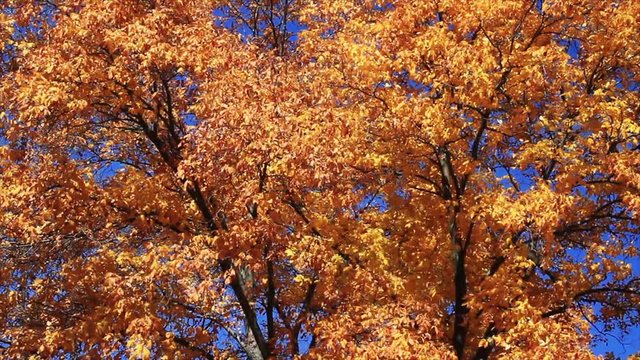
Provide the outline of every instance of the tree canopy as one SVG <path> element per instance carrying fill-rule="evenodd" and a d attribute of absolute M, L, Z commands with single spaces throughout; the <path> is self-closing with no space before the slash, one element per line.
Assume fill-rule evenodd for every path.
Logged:
<path fill-rule="evenodd" d="M 322 359 L 593 359 L 591 325 L 624 331 L 640 324 L 640 271 L 636 269 L 640 239 L 640 2 L 632 0 L 388 0 L 3 0 L 0 23 L 0 357 L 7 358 Z"/>

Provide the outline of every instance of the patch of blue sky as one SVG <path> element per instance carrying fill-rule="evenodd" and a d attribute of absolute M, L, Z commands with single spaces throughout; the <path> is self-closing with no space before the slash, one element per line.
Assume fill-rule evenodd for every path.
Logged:
<path fill-rule="evenodd" d="M 513 182 L 511 181 L 510 176 L 518 186 L 518 188 L 521 192 L 525 192 L 529 190 L 535 186 L 535 182 L 530 175 L 526 170 L 522 170 L 518 168 L 508 168 L 503 166 L 499 166 L 492 170 L 497 180 L 498 179 L 501 186 L 505 189 L 510 189 L 514 188 Z"/>
<path fill-rule="evenodd" d="M 226 5 L 213 10 L 214 21 L 214 25 L 237 32 L 242 38 L 246 42 L 250 41 L 252 37 L 262 34 L 266 30 L 267 26 L 271 26 L 271 24 L 267 25 L 257 22 L 254 24 L 250 24 L 246 21 L 235 16 L 231 16 L 231 12 L 237 12 L 245 19 L 251 19 L 251 10 L 245 6 L 236 9 L 232 9 Z M 281 16 L 277 16 L 273 18 L 274 26 L 286 31 L 289 41 L 294 47 L 298 40 L 300 32 L 306 29 L 305 25 L 294 18 L 285 18 Z"/>
<path fill-rule="evenodd" d="M 395 4 L 391 1 L 376 1 L 373 6 L 373 10 L 381 12 L 386 12 L 391 11 L 395 9 Z"/>
<path fill-rule="evenodd" d="M 353 208 L 357 213 L 361 213 L 365 211 L 371 210 L 375 210 L 383 212 L 388 210 L 389 204 L 384 194 L 380 193 L 371 193 L 364 196 L 360 203 L 359 203 Z"/>

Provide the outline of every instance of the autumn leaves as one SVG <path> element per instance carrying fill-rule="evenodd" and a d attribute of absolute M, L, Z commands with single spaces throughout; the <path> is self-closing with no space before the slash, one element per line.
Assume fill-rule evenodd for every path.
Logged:
<path fill-rule="evenodd" d="M 2 73 L 2 156 L 0 162 L 0 275 L 0 350 L 6 358 L 64 356 L 154 358 L 458 358 L 590 358 L 588 328 L 590 322 L 627 326 L 637 323 L 638 281 L 630 263 L 637 254 L 638 165 L 638 94 L 633 89 L 639 44 L 628 35 L 640 11 L 633 2 L 559 1 L 538 6 L 536 1 L 466 2 L 300 2 L 288 1 L 185 1 L 64 1 L 54 4 L 14 1 L 0 21 L 12 31 L 0 36 L 14 65 Z M 572 59 L 563 45 L 564 39 L 580 39 L 581 53 Z M 291 43 L 289 20 L 301 28 L 296 43 Z"/>

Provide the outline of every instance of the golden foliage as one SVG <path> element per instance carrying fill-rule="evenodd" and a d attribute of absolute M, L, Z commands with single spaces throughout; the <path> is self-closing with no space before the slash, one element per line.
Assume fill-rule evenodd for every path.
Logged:
<path fill-rule="evenodd" d="M 594 322 L 624 329 L 639 324 L 640 282 L 637 270 L 640 199 L 640 40 L 640 2 L 591 0 L 415 1 L 326 1 L 76 0 L 42 1 L 10 0 L 0 15 L 0 144 L 0 356 L 4 358 L 51 358 L 72 355 L 87 358 L 214 358 L 511 359 L 552 358 L 591 359 L 589 327 Z"/>

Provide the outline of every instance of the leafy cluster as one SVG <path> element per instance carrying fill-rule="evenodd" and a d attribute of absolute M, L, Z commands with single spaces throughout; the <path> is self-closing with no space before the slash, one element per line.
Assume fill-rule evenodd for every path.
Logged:
<path fill-rule="evenodd" d="M 78 358 L 403 359 L 592 359 L 590 328 L 596 323 L 602 333 L 640 324 L 640 276 L 637 270 L 640 215 L 640 2 L 632 0 L 387 0 L 6 0 L 0 18 L 0 358 Z"/>

